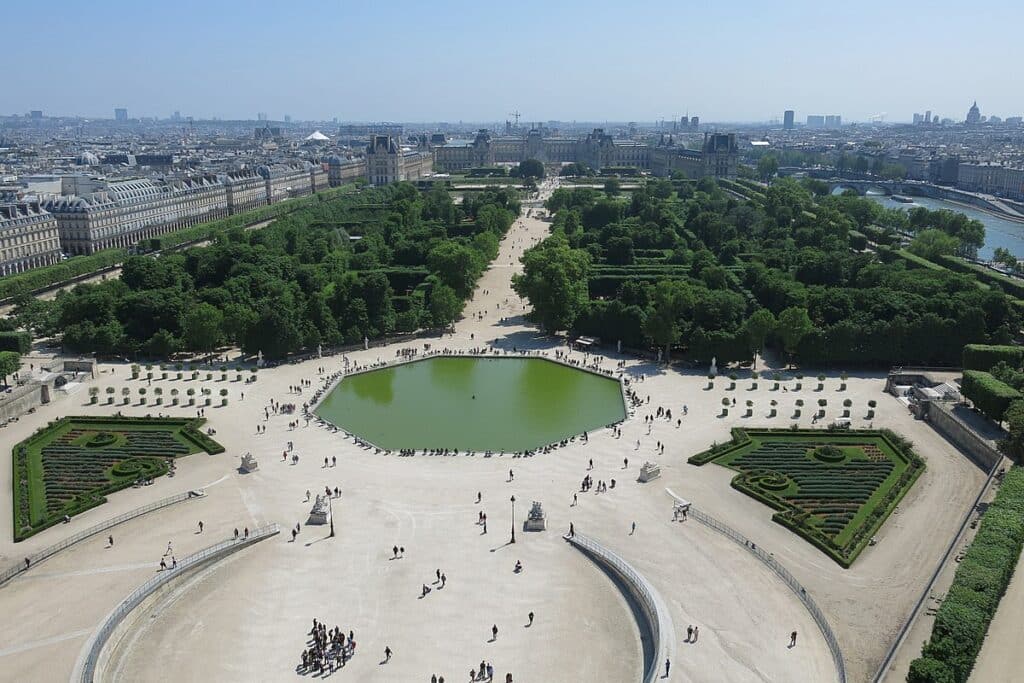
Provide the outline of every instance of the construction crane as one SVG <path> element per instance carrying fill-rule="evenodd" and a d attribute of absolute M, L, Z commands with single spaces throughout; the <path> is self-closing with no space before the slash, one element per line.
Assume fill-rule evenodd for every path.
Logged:
<path fill-rule="evenodd" d="M 508 114 L 509 116 L 514 118 L 515 122 L 515 125 L 518 129 L 520 117 L 521 115 L 519 111 L 518 110 Z"/>

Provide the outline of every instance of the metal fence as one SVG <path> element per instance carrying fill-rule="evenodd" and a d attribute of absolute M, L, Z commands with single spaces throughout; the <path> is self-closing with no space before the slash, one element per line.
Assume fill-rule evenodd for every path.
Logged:
<path fill-rule="evenodd" d="M 57 543 L 28 556 L 28 563 L 22 561 L 0 573 L 0 587 L 17 575 L 42 561 L 71 546 L 94 535 L 98 534 L 131 519 L 168 506 L 191 499 L 204 497 L 205 493 L 201 489 L 177 494 L 129 511 L 76 533 Z"/>
<path fill-rule="evenodd" d="M 245 546 L 280 533 L 277 523 L 258 528 L 245 537 L 228 539 L 184 558 L 175 569 L 160 572 L 135 590 L 127 597 L 110 613 L 94 636 L 82 667 L 80 679 L 82 683 L 93 683 L 100 654 L 114 631 L 129 613 L 139 605 L 157 589 L 175 578 L 183 572 L 233 548 Z"/>
<path fill-rule="evenodd" d="M 668 648 L 666 640 L 673 637 L 673 630 L 671 622 L 661 601 L 652 591 L 646 579 L 633 569 L 631 565 L 615 553 L 589 537 L 579 534 L 566 537 L 569 542 L 591 555 L 601 559 L 631 587 L 647 619 L 652 641 L 651 661 L 646 663 L 645 668 L 644 683 L 653 683 L 657 678 L 660 662 L 667 657 Z"/>
<path fill-rule="evenodd" d="M 840 683 L 846 683 L 847 679 L 844 659 L 838 641 L 825 616 L 805 589 L 793 575 L 770 554 L 733 529 L 691 506 L 687 514 L 700 522 L 726 536 L 745 548 L 770 568 L 789 586 L 802 602 L 820 629 L 830 649 Z M 670 492 L 673 498 L 678 498 Z"/>

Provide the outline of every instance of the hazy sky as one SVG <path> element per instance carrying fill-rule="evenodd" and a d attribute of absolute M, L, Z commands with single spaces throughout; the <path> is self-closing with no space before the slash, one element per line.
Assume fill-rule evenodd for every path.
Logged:
<path fill-rule="evenodd" d="M 7 12 L 3 40 L 7 65 L 0 89 L 0 114 L 42 109 L 45 113 L 111 117 L 114 106 L 126 106 L 132 116 L 167 116 L 175 110 L 194 117 L 253 118 L 262 110 L 272 118 L 425 121 L 499 121 L 518 108 L 525 120 L 653 120 L 689 113 L 710 122 L 781 119 L 783 109 L 794 108 L 800 121 L 808 114 L 840 114 L 849 121 L 884 113 L 889 121 L 908 120 L 916 110 L 962 119 L 974 98 L 985 114 L 1024 115 L 1024 43 L 1018 35 L 1024 23 L 1024 4 L 1019 1 L 815 0 L 631 0 L 627 1 L 527 0 L 520 2 L 292 0 L 179 0 L 173 2 L 52 0 Z"/>

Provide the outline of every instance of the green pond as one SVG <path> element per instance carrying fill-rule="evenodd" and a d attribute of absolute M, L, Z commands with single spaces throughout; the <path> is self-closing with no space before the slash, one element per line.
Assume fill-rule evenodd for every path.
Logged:
<path fill-rule="evenodd" d="M 624 419 L 625 410 L 618 381 L 542 359 L 438 357 L 345 377 L 314 410 L 319 416 L 385 449 L 443 448 L 480 451 L 520 451 L 532 449 Z"/>

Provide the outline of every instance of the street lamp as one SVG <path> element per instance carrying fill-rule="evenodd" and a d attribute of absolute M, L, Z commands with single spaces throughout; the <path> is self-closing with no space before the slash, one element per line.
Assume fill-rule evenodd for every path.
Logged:
<path fill-rule="evenodd" d="M 515 502 L 516 500 L 514 494 L 511 497 L 511 510 L 512 514 L 511 533 L 511 538 L 510 543 L 514 544 L 516 542 L 515 535 Z"/>
<path fill-rule="evenodd" d="M 335 537 L 335 532 L 333 514 L 333 497 L 328 493 L 329 504 L 330 524 L 330 532 L 329 537 Z"/>

